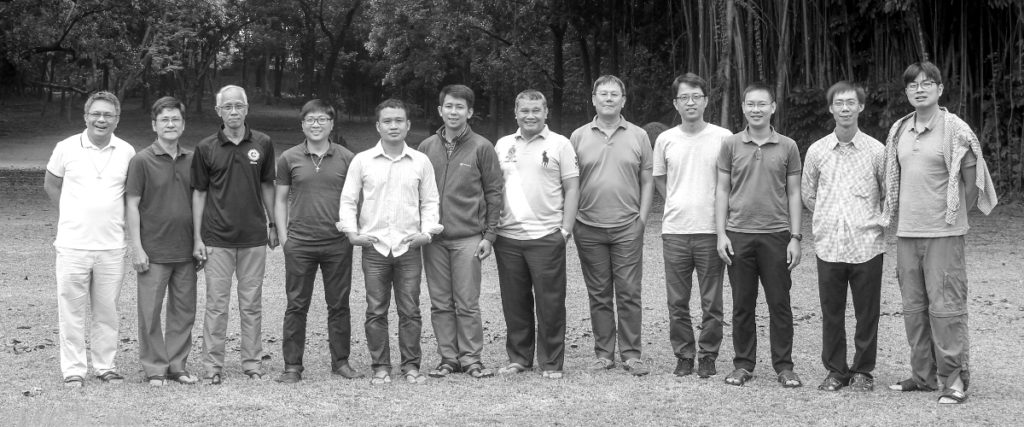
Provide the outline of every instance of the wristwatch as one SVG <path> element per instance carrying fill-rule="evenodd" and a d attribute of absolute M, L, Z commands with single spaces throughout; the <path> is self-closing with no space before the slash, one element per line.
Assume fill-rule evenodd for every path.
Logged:
<path fill-rule="evenodd" d="M 274 222 L 269 222 L 268 224 L 268 228 L 271 229 L 277 228 Z"/>
<path fill-rule="evenodd" d="M 803 236 L 799 233 L 792 233 L 791 231 L 790 235 L 791 239 L 794 239 L 798 241 L 802 241 Z"/>
<path fill-rule="evenodd" d="M 559 230 L 565 240 L 568 240 L 571 236 L 572 235 L 571 231 L 570 231 L 563 227 L 559 227 Z"/>
<path fill-rule="evenodd" d="M 428 243 L 432 243 L 432 234 L 428 233 L 420 233 L 427 237 Z"/>

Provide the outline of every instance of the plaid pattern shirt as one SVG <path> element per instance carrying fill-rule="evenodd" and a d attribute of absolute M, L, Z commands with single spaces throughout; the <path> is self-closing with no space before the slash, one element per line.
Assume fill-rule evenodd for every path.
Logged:
<path fill-rule="evenodd" d="M 807 151 L 802 178 L 801 192 L 805 206 L 813 212 L 812 228 L 814 235 L 814 245 L 817 256 L 826 262 L 861 263 L 868 261 L 886 250 L 882 226 L 880 222 L 885 174 L 884 165 L 884 146 L 878 141 L 862 132 L 857 132 L 850 144 L 841 144 L 833 132 L 814 143 Z"/>

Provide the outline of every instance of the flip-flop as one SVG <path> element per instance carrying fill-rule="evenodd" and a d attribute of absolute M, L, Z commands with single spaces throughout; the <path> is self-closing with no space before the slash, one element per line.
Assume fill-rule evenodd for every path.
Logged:
<path fill-rule="evenodd" d="M 739 386 L 743 386 L 747 382 L 752 379 L 753 379 L 753 375 L 748 371 L 741 368 L 737 368 L 724 379 L 725 383 L 732 385 Z"/>
<path fill-rule="evenodd" d="M 518 374 L 524 372 L 528 370 L 526 367 L 519 363 L 512 362 L 507 366 L 499 369 L 499 374 L 505 375 L 510 374 Z"/>
<path fill-rule="evenodd" d="M 495 376 L 491 369 L 484 368 L 482 364 L 477 363 L 470 366 L 466 371 L 467 374 L 474 378 L 487 378 Z"/>
<path fill-rule="evenodd" d="M 777 380 L 786 388 L 797 388 L 803 386 L 802 382 L 797 374 L 791 370 L 784 370 L 778 374 Z"/>
<path fill-rule="evenodd" d="M 72 375 L 65 378 L 63 382 L 65 387 L 72 388 L 79 388 L 83 387 L 85 382 L 83 377 L 78 375 Z"/>
<path fill-rule="evenodd" d="M 406 381 L 411 384 L 417 384 L 425 382 L 428 378 L 417 370 L 411 370 L 404 373 L 403 375 Z"/>
<path fill-rule="evenodd" d="M 441 362 L 435 369 L 428 373 L 429 376 L 435 378 L 441 378 L 446 377 L 452 373 L 456 371 L 455 366 L 445 362 Z"/>
<path fill-rule="evenodd" d="M 930 388 L 925 386 L 920 385 L 912 379 L 907 379 L 891 385 L 889 387 L 890 390 L 903 392 L 926 391 L 934 391 Z"/>
<path fill-rule="evenodd" d="M 376 385 L 382 385 L 391 383 L 391 376 L 387 371 L 381 370 L 374 373 L 374 375 L 371 379 L 371 384 Z"/>
<path fill-rule="evenodd" d="M 561 371 L 544 371 L 543 370 L 542 375 L 543 378 L 556 380 L 561 379 L 564 377 L 564 373 Z"/>
<path fill-rule="evenodd" d="M 937 403 L 944 404 L 962 404 L 967 400 L 968 396 L 964 391 L 953 389 L 948 387 L 940 396 Z M 952 401 L 943 401 L 943 399 L 949 399 Z"/>

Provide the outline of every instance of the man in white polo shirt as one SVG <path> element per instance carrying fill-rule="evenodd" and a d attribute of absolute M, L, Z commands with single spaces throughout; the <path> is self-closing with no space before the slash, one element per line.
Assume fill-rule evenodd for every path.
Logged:
<path fill-rule="evenodd" d="M 117 349 L 119 320 L 117 301 L 125 270 L 124 256 L 126 251 L 124 197 L 128 165 L 135 153 L 134 147 L 113 135 L 119 120 L 120 106 L 117 97 L 109 92 L 96 92 L 86 100 L 84 119 L 88 129 L 58 143 L 47 165 L 44 188 L 52 201 L 58 205 L 59 218 L 55 245 L 61 369 L 67 387 L 82 387 L 87 370 L 86 333 L 88 318 L 92 317 L 89 346 L 93 366 L 100 381 L 122 383 L 123 377 L 117 373 L 114 361 Z"/>
<path fill-rule="evenodd" d="M 574 226 L 579 197 L 579 173 L 575 153 L 568 139 L 548 129 L 545 123 L 548 111 L 545 96 L 536 90 L 528 89 L 516 96 L 517 132 L 499 139 L 495 148 L 504 178 L 504 207 L 501 212 L 494 249 L 496 256 L 503 312 L 507 327 L 506 348 L 510 364 L 499 371 L 504 374 L 521 373 L 533 367 L 534 351 L 543 377 L 551 379 L 563 378 L 566 319 L 566 245 Z"/>

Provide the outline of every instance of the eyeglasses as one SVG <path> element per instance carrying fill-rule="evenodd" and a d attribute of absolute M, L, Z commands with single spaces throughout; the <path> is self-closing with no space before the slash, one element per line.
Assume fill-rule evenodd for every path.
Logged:
<path fill-rule="evenodd" d="M 616 92 L 611 92 L 603 91 L 601 92 L 595 92 L 594 95 L 603 98 L 610 98 L 615 99 L 619 98 L 623 96 L 622 93 Z"/>
<path fill-rule="evenodd" d="M 241 112 L 246 110 L 248 106 L 247 104 L 226 104 L 216 107 L 223 111 L 237 111 Z"/>
<path fill-rule="evenodd" d="M 835 100 L 831 105 L 837 108 L 841 108 L 845 106 L 851 108 L 855 107 L 859 104 L 858 100 L 854 99 L 849 99 L 847 100 Z"/>
<path fill-rule="evenodd" d="M 87 114 L 91 119 L 96 120 L 102 118 L 105 120 L 111 120 L 120 116 L 116 114 L 106 113 L 92 112 Z"/>
<path fill-rule="evenodd" d="M 919 83 L 917 82 L 912 82 L 906 85 L 906 91 L 915 91 L 919 88 L 922 90 L 929 90 L 933 88 L 937 83 L 933 80 L 926 80 Z"/>
<path fill-rule="evenodd" d="M 164 126 L 166 126 L 172 123 L 176 125 L 178 125 L 182 123 L 183 119 L 177 117 L 173 118 L 169 118 L 165 117 L 157 121 L 159 123 Z"/>
<path fill-rule="evenodd" d="M 320 116 L 318 117 L 307 117 L 302 121 L 307 125 L 312 125 L 315 123 L 321 125 L 325 125 L 333 119 L 326 116 Z"/>
<path fill-rule="evenodd" d="M 771 105 L 769 103 L 765 103 L 763 102 L 759 103 L 747 102 L 749 103 L 744 103 L 743 106 L 748 109 L 756 109 L 762 110 L 767 108 Z"/>
<path fill-rule="evenodd" d="M 675 99 L 683 103 L 687 103 L 691 101 L 691 100 L 696 103 L 699 102 L 707 97 L 706 95 L 698 94 L 694 94 L 692 95 L 681 95 L 676 97 Z"/>

